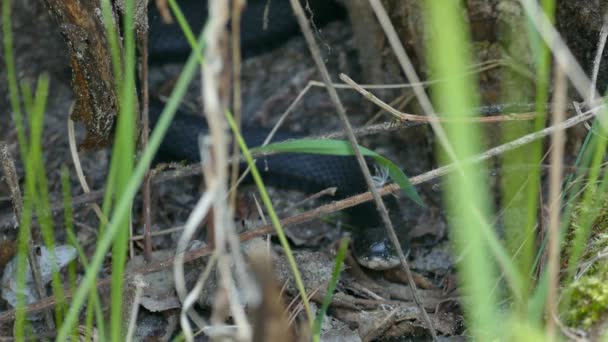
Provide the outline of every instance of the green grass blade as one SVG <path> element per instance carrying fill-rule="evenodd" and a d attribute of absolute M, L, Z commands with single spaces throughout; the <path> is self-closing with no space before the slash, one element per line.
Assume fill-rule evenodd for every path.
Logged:
<path fill-rule="evenodd" d="M 91 260 L 90 266 L 87 270 L 74 296 L 63 325 L 58 332 L 57 340 L 64 340 L 69 336 L 71 329 L 76 322 L 79 312 L 90 289 L 95 286 L 95 277 L 115 236 L 120 228 L 120 223 L 129 213 L 129 204 L 133 199 L 144 177 L 146 171 L 149 167 L 172 120 L 179 105 L 180 99 L 184 96 L 188 85 L 194 77 L 197 67 L 196 52 L 191 54 L 162 113 L 158 122 L 150 137 L 148 146 L 143 152 L 139 161 L 123 192 L 123 196 L 119 199 L 105 234 L 98 242 L 98 246 Z M 201 34 L 198 41 L 198 46 L 203 46 Z"/>
<path fill-rule="evenodd" d="M 317 314 L 313 328 L 313 341 L 318 342 L 320 341 L 321 330 L 323 319 L 328 309 L 333 297 L 333 294 L 336 288 L 342 269 L 348 246 L 350 242 L 350 238 L 343 238 L 340 243 L 330 281 L 328 285 L 327 291 L 320 309 Z"/>
<path fill-rule="evenodd" d="M 135 8 L 134 0 L 126 0 L 122 20 L 124 26 L 122 31 L 124 38 L 124 55 L 123 79 L 118 87 L 120 99 L 119 104 L 119 112 L 115 139 L 113 152 L 116 156 L 116 175 L 114 179 L 116 189 L 124 189 L 132 176 L 135 151 L 137 108 L 137 102 L 135 80 L 135 47 L 134 16 Z M 130 222 L 130 215 L 133 199 L 126 194 L 118 192 L 116 206 L 120 203 L 125 206 L 128 213 L 117 222 L 120 227 L 117 234 L 114 238 L 112 250 L 111 314 L 110 329 L 111 340 L 116 341 L 123 339 L 125 331 L 123 315 L 123 297 L 124 287 L 123 282 L 128 249 Z M 128 198 L 125 204 L 120 202 L 123 196 Z M 119 61 L 114 60 L 113 64 L 118 65 Z M 113 56 L 119 53 L 112 51 Z M 114 211 L 119 210 L 115 206 Z"/>
<path fill-rule="evenodd" d="M 294 153 L 303 153 L 329 155 L 348 156 L 353 156 L 353 151 L 351 145 L 348 141 L 327 139 L 299 139 L 297 140 L 290 140 L 277 143 L 273 143 L 265 146 L 252 149 L 251 152 L 271 152 Z M 423 205 L 422 200 L 406 175 L 402 172 L 398 166 L 388 159 L 369 149 L 359 146 L 358 148 L 364 156 L 371 157 L 380 165 L 388 169 L 390 177 L 401 187 L 407 197 L 411 199 L 419 205 Z"/>
<path fill-rule="evenodd" d="M 471 336 L 474 340 L 487 340 L 494 336 L 498 336 L 500 317 L 498 311 L 497 299 L 491 290 L 497 278 L 497 274 L 494 260 L 487 257 L 493 253 L 488 243 L 488 238 L 479 233 L 481 229 L 488 234 L 496 234 L 485 225 L 491 212 L 488 182 L 478 174 L 483 165 L 472 165 L 461 162 L 460 171 L 447 176 L 445 190 L 448 213 L 452 217 L 451 229 L 456 249 L 461 257 L 458 268 L 462 289 L 464 310 Z M 478 102 L 476 84 L 470 76 L 462 77 L 466 67 L 472 60 L 469 54 L 470 48 L 470 39 L 462 16 L 464 11 L 459 2 L 438 0 L 425 1 L 425 18 L 428 32 L 434 32 L 427 46 L 427 54 L 433 77 L 445 80 L 432 86 L 432 93 L 437 105 L 436 112 L 446 113 L 446 118 L 463 118 L 472 113 Z M 478 126 L 462 123 L 445 124 L 446 133 L 456 155 L 457 163 L 479 153 L 481 133 Z M 449 160 L 444 154 L 440 156 L 443 161 Z"/>
<path fill-rule="evenodd" d="M 84 250 L 79 242 L 74 230 L 73 220 L 72 199 L 70 187 L 70 181 L 68 168 L 64 164 L 61 169 L 61 175 L 64 215 L 64 220 L 67 237 L 67 242 L 75 248 L 78 254 L 80 262 L 86 270 L 88 267 L 88 262 L 86 254 Z M 93 287 L 89 295 L 85 325 L 85 331 L 88 336 L 92 336 L 93 327 L 92 322 L 93 315 L 90 311 L 95 312 L 95 314 L 100 341 L 105 341 L 105 326 L 103 312 L 100 302 L 99 295 L 96 287 Z M 74 292 L 76 285 L 76 277 L 75 270 L 70 270 L 70 289 Z M 72 333 L 77 335 L 77 330 L 75 326 Z M 74 262 L 69 266 L 76 266 Z"/>
<path fill-rule="evenodd" d="M 193 51 L 197 51 L 196 46 L 196 38 L 183 13 L 181 9 L 175 0 L 169 0 L 168 2 L 173 13 L 177 21 Z M 199 58 L 199 62 L 202 66 L 204 60 L 204 56 L 202 52 L 198 50 L 197 55 L 198 60 Z"/>
<path fill-rule="evenodd" d="M 43 162 L 42 147 L 42 133 L 44 121 L 44 114 L 49 87 L 49 80 L 48 75 L 43 74 L 39 79 L 34 101 L 30 114 L 32 128 L 31 129 L 31 134 L 34 140 L 31 146 L 33 151 L 30 154 L 30 162 L 36 162 L 35 166 L 38 188 L 36 201 L 36 210 L 40 225 L 41 233 L 45 246 L 49 252 L 51 260 L 52 270 L 52 285 L 53 293 L 57 300 L 57 304 L 55 307 L 56 315 L 55 317 L 57 326 L 61 325 L 64 313 L 67 308 L 63 287 L 57 267 L 55 249 L 56 244 L 55 241 L 53 223 L 51 214 L 50 201 L 48 182 L 45 169 Z"/>
<path fill-rule="evenodd" d="M 244 140 L 235 121 L 230 112 L 226 111 L 225 116 L 239 146 L 251 171 L 251 174 L 258 189 L 263 203 L 267 211 L 280 242 L 285 252 L 291 270 L 307 316 L 311 327 L 314 322 L 314 320 L 302 278 L 298 268 L 290 246 L 285 234 L 281 226 L 279 218 L 274 209 L 261 177 L 253 159 L 251 153 Z"/>
<path fill-rule="evenodd" d="M 13 51 L 12 27 L 11 14 L 11 0 L 2 0 L 2 21 L 3 37 L 4 59 L 6 67 L 9 89 L 9 97 L 14 120 L 17 132 L 20 152 L 22 158 L 26 157 L 28 148 L 21 109 L 19 99 L 19 88 L 17 80 L 17 76 Z"/>

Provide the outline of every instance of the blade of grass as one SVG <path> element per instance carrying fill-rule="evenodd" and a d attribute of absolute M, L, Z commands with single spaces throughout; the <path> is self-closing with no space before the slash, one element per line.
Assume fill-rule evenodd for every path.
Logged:
<path fill-rule="evenodd" d="M 343 263 L 345 258 L 350 239 L 346 238 L 343 238 L 340 243 L 330 281 L 328 285 L 326 294 L 323 301 L 320 309 L 317 314 L 314 324 L 313 329 L 313 341 L 318 342 L 320 341 L 322 323 L 323 319 L 332 300 L 334 292 L 341 274 L 342 268 Z"/>
<path fill-rule="evenodd" d="M 57 336 L 58 341 L 66 339 L 75 323 L 89 289 L 95 286 L 95 277 L 114 238 L 120 228 L 119 223 L 128 215 L 129 209 L 128 205 L 133 199 L 144 177 L 146 170 L 150 165 L 157 150 L 178 108 L 180 99 L 184 96 L 188 85 L 192 80 L 197 69 L 197 60 L 196 55 L 202 46 L 202 34 L 198 41 L 198 46 L 190 56 L 163 111 L 157 124 L 150 137 L 148 147 L 144 150 L 138 163 L 126 186 L 123 190 L 123 196 L 119 199 L 110 221 L 107 227 L 107 231 L 98 242 L 97 248 L 91 260 L 90 265 L 73 297 L 72 303 L 68 311 L 63 325 L 59 330 Z"/>
<path fill-rule="evenodd" d="M 353 155 L 352 147 L 348 141 L 327 139 L 300 139 L 270 144 L 262 147 L 251 149 L 251 152 L 273 152 L 296 153 L 304 153 L 328 155 L 349 156 Z M 373 151 L 361 146 L 357 146 L 364 156 L 372 157 L 380 165 L 387 168 L 392 179 L 397 183 L 407 196 L 419 205 L 423 205 L 422 200 L 406 175 L 401 170 L 398 166 L 388 159 Z"/>
<path fill-rule="evenodd" d="M 115 185 L 116 189 L 124 189 L 132 176 L 134 162 L 136 133 L 135 121 L 138 116 L 136 112 L 135 67 L 136 60 L 135 55 L 134 15 L 135 7 L 134 0 L 126 0 L 124 4 L 124 12 L 122 18 L 123 26 L 124 52 L 123 80 L 117 79 L 120 83 L 118 89 L 120 98 L 119 103 L 119 113 L 114 146 L 113 153 L 118 156 L 112 161 L 117 163 L 116 170 Z M 125 206 L 128 213 L 118 221 L 118 233 L 114 238 L 112 250 L 112 275 L 111 298 L 111 320 L 110 324 L 111 340 L 116 341 L 124 339 L 125 327 L 122 326 L 128 321 L 123 319 L 123 311 L 128 309 L 123 306 L 123 281 L 128 249 L 128 241 L 130 229 L 130 213 L 133 202 L 132 198 L 125 203 L 120 204 Z M 116 205 L 120 203 L 121 197 L 127 195 L 118 191 Z M 114 60 L 113 64 L 118 65 L 119 61 Z M 113 56 L 118 53 L 112 52 Z M 119 209 L 115 206 L 113 210 Z"/>
<path fill-rule="evenodd" d="M 122 94 L 123 67 L 121 62 L 122 58 L 121 57 L 119 40 L 116 26 L 114 21 L 114 17 L 112 7 L 110 0 L 102 0 L 101 3 L 102 14 L 106 30 L 106 36 L 108 43 L 111 56 L 113 72 L 115 79 L 115 85 L 118 94 Z"/>
<path fill-rule="evenodd" d="M 79 256 L 80 262 L 85 270 L 88 268 L 88 261 L 84 250 L 79 242 L 74 230 L 73 220 L 72 201 L 69 173 L 67 168 L 64 164 L 61 169 L 61 177 L 64 213 L 64 220 L 68 243 L 72 245 L 76 250 Z M 100 302 L 97 287 L 94 287 L 89 294 L 85 324 L 85 330 L 86 336 L 93 336 L 93 311 L 95 314 L 100 341 L 105 341 L 105 326 L 102 308 Z M 74 292 L 76 285 L 76 277 L 75 270 L 69 270 L 70 284 L 70 290 Z M 77 334 L 77 327 L 73 327 L 73 335 Z M 75 262 L 71 265 L 75 266 Z"/>
<path fill-rule="evenodd" d="M 596 183 L 600 175 L 601 165 L 603 162 L 608 142 L 604 137 L 607 131 L 602 124 L 597 126 L 601 133 L 600 135 L 594 135 L 592 139 L 592 145 L 594 150 L 587 181 L 588 186 L 583 195 L 580 205 L 583 208 L 589 208 L 590 210 L 581 215 L 579 227 L 574 233 L 575 234 L 568 263 L 567 274 L 566 281 L 572 281 L 576 268 L 585 248 L 587 241 L 590 237 L 593 222 L 597 216 L 601 201 L 597 201 L 596 196 L 605 192 L 608 181 L 608 175 L 604 175 L 599 188 Z M 608 114 L 603 108 L 597 117 L 605 116 Z"/>
<path fill-rule="evenodd" d="M 273 207 L 269 196 L 266 190 L 261 177 L 250 152 L 230 112 L 226 111 L 225 115 L 229 125 L 251 171 L 252 176 L 257 187 L 260 193 L 260 196 L 264 204 L 280 242 L 284 250 L 299 293 L 311 327 L 314 321 L 305 287 L 290 246 L 285 234 L 280 224 L 280 221 Z"/>
<path fill-rule="evenodd" d="M 4 60 L 6 66 L 9 89 L 9 97 L 11 105 L 13 119 L 15 123 L 19 145 L 20 155 L 24 163 L 26 170 L 26 178 L 24 202 L 22 206 L 18 236 L 17 259 L 17 270 L 25 270 L 28 264 L 27 257 L 29 250 L 33 209 L 36 195 L 35 189 L 36 185 L 35 170 L 32 164 L 28 162 L 29 147 L 27 141 L 19 99 L 19 87 L 17 81 L 17 76 L 13 52 L 11 25 L 11 9 L 10 0 L 4 0 L 2 3 L 2 8 Z M 25 307 L 26 299 L 24 294 L 21 290 L 25 288 L 27 272 L 17 272 L 16 282 L 18 291 L 17 298 L 16 316 L 14 328 L 16 340 L 20 341 L 25 339 L 26 329 L 26 318 Z M 28 100 L 32 103 L 32 99 L 29 95 Z"/>
<path fill-rule="evenodd" d="M 177 21 L 193 51 L 196 51 L 196 38 L 187 21 L 181 9 L 175 0 L 169 0 L 168 2 L 173 13 Z M 204 60 L 204 56 L 202 52 L 198 51 L 197 55 L 196 55 L 198 59 L 200 64 L 202 65 Z"/>
<path fill-rule="evenodd" d="M 55 246 L 56 246 L 50 206 L 50 199 L 45 169 L 43 162 L 42 147 L 42 141 L 38 140 L 42 138 L 42 133 L 44 121 L 44 114 L 49 87 L 49 80 L 48 75 L 43 74 L 38 81 L 33 105 L 31 111 L 31 120 L 32 124 L 31 133 L 35 140 L 31 143 L 32 151 L 29 157 L 30 161 L 35 163 L 34 168 L 36 170 L 37 186 L 38 190 L 35 200 L 36 211 L 38 215 L 40 225 L 41 233 L 45 246 L 49 252 L 52 266 L 52 285 L 53 293 L 57 299 L 57 304 L 55 307 L 56 314 L 55 318 L 57 327 L 61 325 L 64 313 L 67 308 L 62 285 L 56 261 Z"/>
<path fill-rule="evenodd" d="M 252 175 L 261 194 L 262 199 L 268 211 L 274 226 L 277 231 L 281 244 L 285 251 L 300 294 L 303 299 L 303 304 L 310 323 L 312 326 L 313 320 L 305 289 L 291 250 L 280 225 L 278 218 L 263 184 L 256 167 L 255 174 L 252 170 Z M 192 39 L 188 38 L 192 32 L 179 7 L 174 0 L 169 0 L 171 7 L 175 14 L 178 21 L 190 44 L 192 44 Z M 241 149 L 243 149 L 244 141 L 238 129 L 236 124 L 232 125 L 235 122 L 230 113 L 226 112 L 226 116 Z M 204 61 L 204 57 L 193 45 L 193 50 L 201 63 Z M 245 158 L 249 158 L 248 162 L 251 168 L 252 163 L 251 154 L 248 152 Z M 252 165 L 255 169 L 255 164 Z"/>
<path fill-rule="evenodd" d="M 23 159 L 27 154 L 27 142 L 19 98 L 19 88 L 17 80 L 17 76 L 13 52 L 13 46 L 11 16 L 11 0 L 2 0 L 2 21 L 3 37 L 4 59 L 6 67 L 9 90 L 9 96 L 12 112 L 12 116 L 15 123 L 19 145 L 20 153 Z"/>
<path fill-rule="evenodd" d="M 485 340 L 498 334 L 499 315 L 497 311 L 497 301 L 490 292 L 496 277 L 495 262 L 487 257 L 491 254 L 489 246 L 479 232 L 484 222 L 489 222 L 488 218 L 490 211 L 487 183 L 477 172 L 480 166 L 460 164 L 461 172 L 446 177 L 447 210 L 459 220 L 452 230 L 456 248 L 463 257 L 458 265 L 463 294 L 466 299 L 463 304 L 471 334 L 474 339 Z M 436 32 L 429 41 L 428 48 L 429 63 L 434 76 L 446 80 L 433 86 L 433 93 L 439 111 L 455 118 L 466 117 L 476 106 L 477 100 L 475 83 L 470 77 L 462 78 L 463 69 L 471 60 L 469 53 L 470 39 L 464 25 L 462 15 L 463 11 L 458 2 L 435 0 L 425 1 L 425 15 L 429 32 Z M 452 144 L 457 163 L 474 155 L 479 148 L 479 140 L 482 135 L 475 125 L 452 123 L 446 125 L 446 130 Z M 440 159 L 446 160 L 445 152 Z"/>

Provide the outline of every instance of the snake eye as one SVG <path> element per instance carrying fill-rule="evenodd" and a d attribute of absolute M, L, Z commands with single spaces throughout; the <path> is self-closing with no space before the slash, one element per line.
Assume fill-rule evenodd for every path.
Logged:
<path fill-rule="evenodd" d="M 386 241 L 380 241 L 370 245 L 368 249 L 369 254 L 373 256 L 385 256 L 389 254 L 390 246 L 391 245 L 387 245 Z"/>

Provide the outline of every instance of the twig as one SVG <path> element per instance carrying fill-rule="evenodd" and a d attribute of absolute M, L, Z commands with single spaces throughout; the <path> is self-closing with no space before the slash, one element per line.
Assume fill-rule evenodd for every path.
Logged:
<path fill-rule="evenodd" d="M 404 254 L 400 243 L 388 214 L 388 212 L 380 195 L 376 188 L 369 169 L 359 149 L 357 139 L 349 122 L 344 108 L 339 98 L 336 90 L 333 86 L 327 69 L 320 54 L 319 48 L 315 40 L 301 5 L 298 0 L 291 0 L 291 4 L 297 20 L 306 40 L 313 58 L 325 84 L 326 84 L 329 95 L 337 111 L 346 133 L 348 139 L 353 147 L 353 151 L 356 158 L 363 173 L 366 182 L 375 202 L 384 225 L 387 231 L 388 236 L 396 250 L 405 273 L 409 275 L 413 292 L 415 293 L 416 289 L 407 260 Z M 433 338 L 437 341 L 437 336 L 431 321 L 418 297 L 417 303 L 427 324 Z"/>
<path fill-rule="evenodd" d="M 287 212 L 302 205 L 306 203 L 325 196 L 335 196 L 336 190 L 337 192 L 337 187 L 329 187 L 331 188 L 327 188 L 309 196 L 302 200 L 291 205 L 284 209 L 284 212 Z"/>
<path fill-rule="evenodd" d="M 565 144 L 565 132 L 562 130 L 555 130 L 552 134 L 551 167 L 550 171 L 549 208 L 548 257 L 548 274 L 549 282 L 546 306 L 546 313 L 548 317 L 554 316 L 557 312 L 559 281 L 559 272 L 560 248 L 559 244 L 560 236 L 561 193 L 562 189 L 564 148 Z M 565 106 L 567 93 L 566 79 L 563 71 L 559 64 L 555 64 L 555 82 L 554 98 L 553 125 L 558 125 L 563 122 L 565 115 Z M 553 319 L 548 319 L 546 328 L 549 339 L 555 338 L 555 327 Z"/>
<path fill-rule="evenodd" d="M 240 131 L 242 122 L 241 117 L 242 105 L 241 82 L 241 48 L 240 31 L 241 33 L 240 23 L 242 11 L 245 4 L 243 0 L 236 0 L 232 2 L 231 11 L 231 19 L 232 27 L 231 34 L 232 52 L 231 50 L 232 59 L 233 107 L 233 111 L 239 132 Z M 230 200 L 231 208 L 235 208 L 236 202 L 236 195 L 237 181 L 239 177 L 239 163 L 238 158 L 240 150 L 238 144 L 233 144 L 232 159 L 230 182 Z"/>
<path fill-rule="evenodd" d="M 74 105 L 73 103 L 70 108 L 70 113 L 68 116 L 67 126 L 68 130 L 68 139 L 70 154 L 79 183 L 85 193 L 84 196 L 88 195 L 91 191 L 83 171 L 76 144 L 74 125 L 74 121 L 70 118 Z M 108 224 L 108 220 L 97 203 L 92 203 L 91 207 L 100 221 L 104 224 Z M 51 212 L 55 212 L 57 210 L 63 210 L 63 203 L 60 201 L 53 201 L 54 205 L 51 205 Z M 90 203 L 104 196 L 105 191 L 102 190 L 97 192 L 98 196 L 91 198 L 91 200 L 82 204 Z"/>
<path fill-rule="evenodd" d="M 536 2 L 529 0 L 520 0 L 521 3 L 526 13 L 531 19 L 530 21 L 534 26 L 544 41 L 551 50 L 557 63 L 561 66 L 568 78 L 579 94 L 589 106 L 593 107 L 595 104 L 590 101 L 592 98 L 599 99 L 599 95 L 588 78 L 580 65 L 570 51 L 564 41 Z M 606 118 L 598 117 L 604 127 L 608 123 Z"/>
<path fill-rule="evenodd" d="M 608 36 L 608 19 L 607 12 L 604 16 L 604 22 L 600 31 L 600 35 L 598 40 L 595 58 L 594 57 L 593 65 L 591 83 L 591 88 L 589 91 L 589 95 L 590 103 L 594 103 L 593 102 L 595 98 L 597 84 L 597 80 L 600 66 L 603 54 Z"/>
<path fill-rule="evenodd" d="M 167 0 L 155 0 L 155 4 L 161 16 L 163 21 L 165 24 L 169 24 L 173 23 L 173 19 L 171 15 L 171 12 L 167 3 Z"/>
<path fill-rule="evenodd" d="M 23 202 L 16 169 L 15 167 L 14 160 L 11 155 L 7 145 L 5 141 L 0 141 L 0 162 L 4 176 L 5 181 L 9 189 L 10 193 L 11 201 L 15 217 L 20 217 L 23 209 Z"/>
<path fill-rule="evenodd" d="M 131 310 L 131 314 L 129 318 L 129 323 L 126 336 L 126 341 L 129 342 L 133 341 L 133 338 L 137 324 L 137 320 L 139 309 L 142 299 L 144 288 L 150 287 L 141 274 L 135 274 L 131 283 L 131 285 L 135 287 L 135 291 L 134 298 L 132 302 Z"/>
<path fill-rule="evenodd" d="M 416 83 L 420 81 L 410 60 L 406 53 L 396 32 L 383 6 L 379 0 L 368 0 L 375 13 L 379 21 L 402 68 L 408 79 Z M 434 341 L 438 341 L 438 337 L 432 322 L 426 311 L 418 294 L 413 276 L 401 249 L 397 248 L 398 254 L 411 287 L 414 296 L 414 300 L 420 309 L 431 335 Z M 445 132 L 441 126 L 434 120 L 429 122 L 446 153 L 453 162 L 457 161 L 456 155 L 448 140 Z M 417 99 L 426 115 L 432 118 L 436 118 L 435 112 L 424 90 L 421 86 L 417 86 L 412 89 L 416 95 Z M 397 237 L 393 233 L 389 235 L 392 241 L 396 241 Z M 400 245 L 395 244 L 396 248 Z"/>
<path fill-rule="evenodd" d="M 141 145 L 142 150 L 146 148 L 148 144 L 149 134 L 149 97 L 148 74 L 148 34 L 142 30 L 137 30 L 141 57 L 140 63 L 141 69 L 140 77 L 142 98 L 142 107 L 141 116 L 142 120 Z M 144 177 L 142 190 L 143 204 L 142 213 L 144 224 L 143 223 L 144 246 L 144 260 L 149 263 L 152 259 L 152 246 L 151 231 L 152 227 L 151 216 L 151 192 L 150 169 L 148 169 Z M 157 6 L 161 12 L 168 11 L 166 1 L 163 6 L 157 1 Z M 145 17 L 146 27 L 148 20 L 147 11 L 144 11 Z M 130 240 L 130 250 L 133 251 L 133 240 Z M 167 17 L 167 13 L 163 13 L 163 18 Z"/>
<path fill-rule="evenodd" d="M 598 107 L 586 112 L 581 115 L 573 117 L 561 123 L 524 136 L 512 141 L 488 150 L 483 153 L 466 160 L 461 161 L 460 164 L 471 163 L 477 163 L 518 148 L 537 140 L 545 137 L 551 134 L 556 130 L 562 130 L 594 118 Z M 363 203 L 372 199 L 371 193 L 367 192 L 327 204 L 314 209 L 282 220 L 281 224 L 287 226 L 287 225 L 298 224 L 309 221 L 322 215 L 328 214 Z M 445 175 L 455 170 L 455 164 L 449 164 L 411 178 L 409 182 L 413 185 L 417 185 Z M 383 196 L 399 191 L 399 186 L 396 184 L 389 184 L 379 189 L 379 194 Z M 272 231 L 269 225 L 258 228 L 268 232 Z"/>
<path fill-rule="evenodd" d="M 380 322 L 376 323 L 372 329 L 364 336 L 363 341 L 367 342 L 373 340 L 378 337 L 382 332 L 387 330 L 391 325 L 395 323 L 394 319 L 400 308 L 398 306 L 388 313 Z"/>
<path fill-rule="evenodd" d="M 177 226 L 171 228 L 165 229 L 161 231 L 153 232 L 151 233 L 151 237 L 154 237 L 166 235 L 181 231 L 184 229 L 184 226 Z M 143 240 L 145 236 L 141 235 L 135 235 L 130 238 L 131 240 L 136 241 Z"/>
<path fill-rule="evenodd" d="M 222 38 L 227 31 L 226 26 L 229 19 L 228 2 L 214 1 L 208 3 L 209 14 L 205 32 L 206 54 L 203 62 L 202 83 L 202 97 L 205 107 L 205 114 L 209 128 L 209 135 L 212 140 L 210 164 L 205 166 L 210 170 L 204 179 L 217 183 L 213 204 L 213 219 L 215 247 L 218 251 L 218 260 L 219 282 L 228 294 L 228 307 L 237 329 L 235 338 L 246 340 L 251 339 L 252 331 L 237 291 L 229 265 L 234 263 L 236 276 L 247 292 L 255 293 L 255 290 L 248 291 L 253 283 L 245 270 L 245 263 L 240 248 L 234 225 L 230 217 L 227 200 L 227 192 L 228 175 L 226 167 L 228 163 L 228 152 L 229 138 L 227 137 L 224 100 L 221 95 L 226 95 L 222 80 L 228 69 L 224 67 Z M 225 249 L 229 244 L 230 248 L 229 255 Z M 222 325 L 224 322 L 215 322 Z M 182 317 L 182 327 L 184 322 Z"/>
<path fill-rule="evenodd" d="M 397 110 L 385 102 L 376 97 L 376 96 L 359 85 L 346 75 L 344 74 L 340 74 L 339 78 L 373 103 L 377 105 L 384 110 L 395 116 L 399 120 L 421 122 L 429 123 L 434 122 L 460 122 L 483 123 L 491 123 L 509 121 L 520 121 L 533 119 L 538 115 L 534 112 L 530 113 L 523 113 L 516 115 L 504 115 L 485 117 L 469 117 L 457 119 L 451 119 L 441 118 L 435 115 L 430 117 L 429 116 L 409 114 Z"/>
<path fill-rule="evenodd" d="M 0 162 L 5 179 L 10 191 L 13 208 L 14 213 L 16 217 L 21 217 L 23 210 L 23 201 L 13 157 L 10 153 L 7 145 L 4 141 L 0 141 Z M 28 242 L 27 258 L 29 262 L 31 275 L 34 281 L 35 289 L 39 299 L 47 295 L 43 281 L 38 261 L 33 239 L 29 239 Z M 47 327 L 52 331 L 55 326 L 50 312 L 46 312 L 44 316 Z"/>
<path fill-rule="evenodd" d="M 591 83 L 589 91 L 589 100 L 590 106 L 595 99 L 595 97 L 597 86 L 597 79 L 599 74 L 599 70 L 603 54 L 605 47 L 606 40 L 608 36 L 608 22 L 607 13 L 605 13 L 604 18 L 604 22 L 600 31 L 600 35 L 598 41 L 595 59 L 594 57 L 593 65 Z M 591 127 L 589 123 L 585 123 L 585 127 L 587 130 L 591 130 Z"/>

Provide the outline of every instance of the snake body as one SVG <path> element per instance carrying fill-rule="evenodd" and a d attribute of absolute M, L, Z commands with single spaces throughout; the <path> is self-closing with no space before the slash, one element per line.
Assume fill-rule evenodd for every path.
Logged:
<path fill-rule="evenodd" d="M 334 199 L 341 199 L 367 191 L 366 182 L 355 158 L 350 156 L 335 156 L 295 153 L 264 156 L 257 159 L 257 165 L 263 177 L 265 184 L 280 188 L 296 190 L 308 193 L 315 193 L 330 187 L 338 187 Z M 392 268 L 400 263 L 395 250 L 387 237 L 379 215 L 373 203 L 369 202 L 346 209 L 347 226 L 351 227 L 354 254 L 360 264 L 372 269 L 383 269 Z M 242 31 L 242 49 L 245 56 L 251 56 L 267 50 L 281 43 L 299 31 L 288 1 L 283 0 L 271 2 L 271 7 L 268 17 L 268 26 L 272 31 L 262 30 L 263 6 L 267 0 L 250 0 L 243 14 Z M 160 147 L 156 158 L 159 162 L 182 161 L 196 162 L 200 160 L 198 146 L 198 136 L 208 131 L 207 125 L 201 117 L 179 110 Z M 191 51 L 179 28 L 162 24 L 156 9 L 150 6 L 150 57 L 152 62 L 161 63 L 181 59 Z M 335 2 L 323 0 L 316 1 L 307 0 L 315 19 L 316 25 L 320 25 L 343 14 Z M 206 1 L 188 0 L 179 2 L 195 30 L 201 28 L 206 16 Z M 407 230 L 401 227 L 402 220 L 397 199 L 390 196 L 385 198 L 384 202 L 397 229 L 402 245 L 407 247 Z M 242 127 L 243 137 L 249 147 L 260 146 L 269 133 L 268 128 L 253 127 Z M 163 107 L 158 101 L 152 101 L 150 107 L 150 119 L 153 126 L 156 122 Z M 302 135 L 285 131 L 278 131 L 273 138 L 273 142 L 303 137 Z"/>

